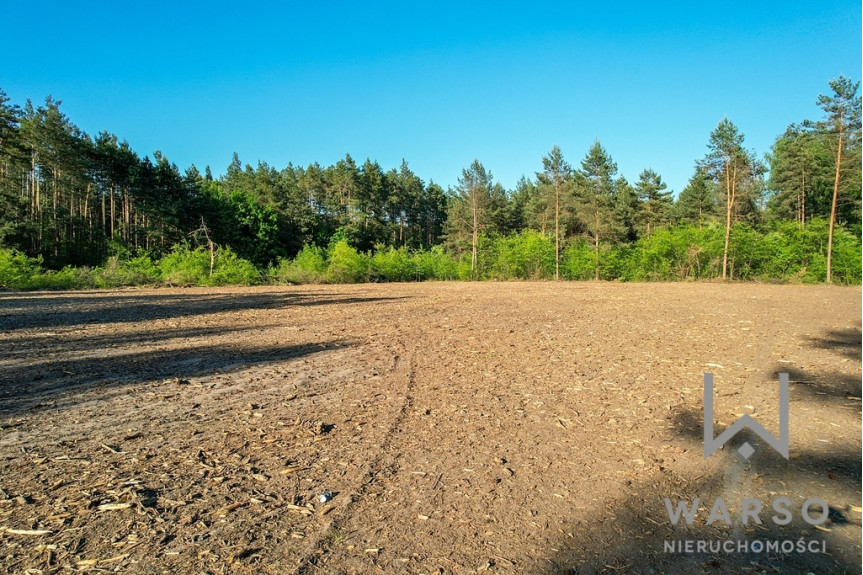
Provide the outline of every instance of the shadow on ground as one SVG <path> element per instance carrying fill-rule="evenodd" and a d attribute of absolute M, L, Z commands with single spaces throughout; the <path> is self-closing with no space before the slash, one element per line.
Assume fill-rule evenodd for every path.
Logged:
<path fill-rule="evenodd" d="M 649 480 L 621 484 L 621 495 L 610 508 L 590 510 L 597 516 L 575 527 L 571 536 L 561 536 L 554 547 L 560 550 L 547 568 L 538 568 L 532 572 L 557 575 L 572 574 L 807 573 L 830 574 L 859 573 L 861 568 L 859 538 L 860 515 L 861 453 L 855 446 L 817 443 L 805 445 L 792 441 L 792 456 L 788 461 L 746 428 L 704 465 L 705 475 L 671 473 L 666 469 L 654 472 Z M 792 421 L 795 402 L 837 409 L 841 406 L 859 413 L 860 377 L 837 372 L 816 374 L 779 364 L 774 371 L 791 373 Z M 703 442 L 703 412 L 699 408 L 676 410 L 673 420 L 673 435 L 700 456 Z M 813 348 L 830 350 L 848 358 L 860 360 L 860 330 L 846 330 L 810 340 Z M 829 503 L 828 519 L 817 529 L 802 520 L 801 501 L 808 497 L 820 497 Z M 665 547 L 685 540 L 716 542 L 733 541 L 735 553 L 690 552 L 671 551 Z M 690 525 L 682 518 L 672 526 L 664 499 L 667 497 L 674 508 L 680 500 L 689 506 L 699 497 L 701 508 Z M 763 503 L 762 525 L 742 525 L 740 507 L 742 497 L 754 497 Z M 794 551 L 736 552 L 737 541 L 793 542 Z M 774 523 L 772 501 L 781 494 L 792 498 L 793 522 L 784 526 Z M 717 497 L 722 497 L 731 515 L 731 527 L 724 521 L 706 522 Z M 754 455 L 747 461 L 736 450 L 746 441 L 756 448 Z M 796 552 L 800 540 L 813 546 L 803 553 Z M 816 504 L 811 510 L 816 517 L 821 511 Z M 619 542 L 607 547 L 607 541 Z"/>
<path fill-rule="evenodd" d="M 286 345 L 268 338 L 266 343 L 256 343 L 253 332 L 290 326 L 273 323 L 272 314 L 261 314 L 261 324 L 252 315 L 238 325 L 223 325 L 216 317 L 210 326 L 199 322 L 184 328 L 182 318 L 242 310 L 273 312 L 299 306 L 326 306 L 398 300 L 405 298 L 379 297 L 352 297 L 323 293 L 268 293 L 135 294 L 95 292 L 76 294 L 0 294 L 0 326 L 5 336 L 0 351 L 0 418 L 67 406 L 85 393 L 171 378 L 182 379 L 291 359 L 353 345 L 358 342 L 338 337 L 315 338 L 298 345 Z M 95 330 L 92 326 L 126 326 L 115 331 Z M 177 322 L 155 324 L 151 322 L 171 319 Z"/>
<path fill-rule="evenodd" d="M 863 347 L 863 337 L 860 329 L 846 328 L 845 329 L 828 331 L 825 335 L 817 338 L 810 338 L 810 345 L 815 348 L 829 350 L 842 355 L 850 359 L 860 361 L 861 357 L 861 347 Z"/>
<path fill-rule="evenodd" d="M 755 437 L 742 433 L 718 456 L 727 468 L 726 473 L 714 473 L 693 481 L 665 472 L 650 480 L 621 486 L 621 497 L 612 508 L 594 510 L 600 516 L 582 527 L 574 538 L 561 537 L 556 548 L 561 549 L 549 567 L 534 572 L 546 574 L 610 574 L 771 573 L 860 573 L 860 561 L 851 550 L 836 548 L 833 533 L 860 524 L 859 514 L 842 507 L 830 506 L 828 520 L 821 525 L 828 533 L 817 530 L 803 521 L 799 498 L 791 497 L 792 524 L 778 526 L 771 519 L 775 513 L 770 506 L 776 494 L 788 494 L 785 485 L 805 482 L 859 491 L 861 456 L 857 451 L 830 452 L 805 451 L 789 462 L 776 455 Z M 762 524 L 741 525 L 740 506 L 742 497 L 754 497 L 763 503 Z M 736 552 L 738 541 L 793 542 L 795 551 Z M 689 508 L 700 497 L 700 508 L 691 525 L 682 516 L 675 526 L 670 523 L 665 497 L 675 509 L 681 501 Z M 712 542 L 715 546 L 731 540 L 733 553 L 704 551 L 684 552 L 676 547 L 687 540 Z M 721 497 L 728 508 L 732 525 L 720 520 L 707 525 L 707 519 L 717 497 Z M 756 446 L 756 454 L 747 462 L 735 451 L 745 440 Z M 798 553 L 795 548 L 801 538 L 819 552 Z M 835 500 L 823 489 L 804 496 L 820 496 L 829 502 Z M 693 449 L 700 453 L 699 438 L 688 436 Z M 816 504 L 811 513 L 817 517 L 820 509 Z M 682 413 L 682 419 L 688 420 L 693 414 Z M 601 542 L 620 542 L 608 547 Z M 828 553 L 821 553 L 823 543 Z M 681 433 L 691 435 L 685 428 Z"/>
<path fill-rule="evenodd" d="M 126 353 L 97 358 L 89 357 L 52 362 L 32 367 L 6 370 L 0 389 L 0 417 L 66 407 L 76 401 L 77 397 L 84 393 L 172 378 L 181 382 L 187 378 L 247 368 L 251 366 L 291 359 L 357 344 L 352 340 L 328 340 L 309 344 L 293 346 L 247 346 L 234 350 L 219 346 L 202 345 L 177 349 Z"/>
<path fill-rule="evenodd" d="M 59 328 L 65 326 L 83 326 L 94 324 L 132 323 L 247 310 L 273 310 L 299 306 L 344 305 L 359 303 L 382 302 L 406 299 L 399 297 L 345 297 L 325 293 L 305 292 L 301 293 L 281 292 L 251 293 L 202 293 L 178 294 L 174 293 L 141 295 L 95 292 L 82 292 L 74 294 L 0 294 L 0 330 L 7 332 L 37 328 Z"/>

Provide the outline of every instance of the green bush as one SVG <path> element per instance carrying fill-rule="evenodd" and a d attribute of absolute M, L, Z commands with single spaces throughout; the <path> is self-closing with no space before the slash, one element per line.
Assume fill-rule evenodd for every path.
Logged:
<path fill-rule="evenodd" d="M 232 285 L 255 285 L 261 282 L 261 274 L 255 266 L 250 262 L 237 256 L 231 249 L 226 247 L 221 249 L 217 252 L 212 276 L 205 278 L 201 285 L 213 286 Z M 209 257 L 209 252 L 205 252 Z"/>
<path fill-rule="evenodd" d="M 490 246 L 486 249 L 488 253 L 483 255 L 483 277 L 505 280 L 510 279 L 526 279 L 533 280 L 554 278 L 555 250 L 553 238 L 532 230 L 523 230 L 522 232 L 505 237 L 499 237 L 489 241 Z"/>
<path fill-rule="evenodd" d="M 457 261 L 440 246 L 433 246 L 432 249 L 420 251 L 414 254 L 414 260 L 419 279 L 424 280 L 430 279 L 447 281 L 456 280 L 459 276 L 459 265 Z"/>
<path fill-rule="evenodd" d="M 36 258 L 30 258 L 23 254 L 14 250 L 0 249 L 0 289 L 12 289 L 19 290 L 34 289 L 33 284 L 35 278 L 43 273 L 41 256 Z"/>
<path fill-rule="evenodd" d="M 471 252 L 465 251 L 457 262 L 456 267 L 458 280 L 467 281 L 482 279 L 481 274 L 481 262 L 478 262 L 477 269 L 471 270 Z M 482 252 L 478 253 L 478 259 L 479 261 L 479 256 Z"/>
<path fill-rule="evenodd" d="M 836 228 L 834 232 L 833 265 L 833 282 L 849 285 L 859 285 L 861 281 L 861 265 L 863 265 L 863 248 L 859 237 L 842 228 Z"/>
<path fill-rule="evenodd" d="M 89 268 L 84 267 L 78 268 L 67 266 L 58 271 L 46 270 L 41 267 L 43 261 L 41 257 L 31 258 L 14 250 L 0 249 L 0 288 L 4 289 L 27 290 L 37 290 L 44 289 L 49 290 L 82 289 L 96 287 L 94 275 Z"/>
<path fill-rule="evenodd" d="M 471 254 L 468 249 L 456 256 L 439 246 L 413 252 L 407 248 L 379 247 L 371 256 L 359 252 L 347 242 L 344 230 L 338 230 L 326 250 L 310 245 L 303 248 L 293 260 L 282 259 L 268 269 L 265 276 L 270 283 L 351 283 L 378 280 L 382 281 L 550 279 L 554 277 L 554 243 L 551 237 L 530 229 L 508 236 L 480 236 L 477 267 L 471 271 Z M 58 271 L 44 269 L 42 257 L 32 258 L 13 250 L 0 248 L 0 289 L 61 289 L 108 288 L 165 283 L 172 285 L 253 285 L 262 281 L 260 270 L 227 247 L 217 251 L 211 275 L 209 253 L 203 246 L 193 250 L 186 244 L 177 245 L 156 264 L 145 254 L 134 257 L 128 250 L 116 248 L 103 266 L 95 269 L 66 267 Z M 599 260 L 600 279 L 626 281 L 670 281 L 721 277 L 725 229 L 719 224 L 700 227 L 685 225 L 656 229 L 649 238 L 642 238 L 631 244 L 602 243 Z M 802 227 L 794 221 L 773 221 L 761 227 L 739 222 L 731 230 L 729 249 L 729 275 L 730 279 L 814 283 L 825 282 L 829 223 L 823 219 L 814 219 Z M 863 255 L 858 226 L 851 231 L 839 225 L 834 231 L 833 280 L 839 284 L 860 284 Z M 570 239 L 561 254 L 561 277 L 571 280 L 593 280 L 597 261 L 593 243 L 584 238 Z"/>
<path fill-rule="evenodd" d="M 346 240 L 340 240 L 333 245 L 330 250 L 327 274 L 329 281 L 336 283 L 356 283 L 368 281 L 370 268 L 368 256 L 359 253 L 348 244 Z"/>
<path fill-rule="evenodd" d="M 96 288 L 112 288 L 128 286 L 153 285 L 160 283 L 160 270 L 147 255 L 141 255 L 130 259 L 122 259 L 117 256 L 111 256 L 103 267 L 94 269 L 93 278 Z"/>
<path fill-rule="evenodd" d="M 765 236 L 754 229 L 748 224 L 741 222 L 732 226 L 729 242 L 728 267 L 728 279 L 751 280 L 770 258 L 773 251 L 769 242 L 765 240 Z"/>
<path fill-rule="evenodd" d="M 385 250 L 381 247 L 374 253 L 370 259 L 371 271 L 374 277 L 387 281 L 396 282 L 413 281 L 420 280 L 418 270 L 417 263 L 405 246 L 398 249 L 391 247 Z"/>
<path fill-rule="evenodd" d="M 671 279 L 672 271 L 680 257 L 680 243 L 670 229 L 656 229 L 650 238 L 642 238 L 635 243 L 626 271 L 627 280 L 634 281 L 666 280 Z"/>
<path fill-rule="evenodd" d="M 216 252 L 212 275 L 210 273 L 210 252 L 202 247 L 192 250 L 186 245 L 177 245 L 171 252 L 159 261 L 158 266 L 163 281 L 170 285 L 194 285 L 209 286 L 232 285 L 252 285 L 260 282 L 260 272 L 249 262 L 239 257 L 228 248 L 221 248 Z"/>
<path fill-rule="evenodd" d="M 316 274 L 322 277 L 326 272 L 327 268 L 326 255 L 323 249 L 315 246 L 307 245 L 299 252 L 294 261 L 298 269 L 311 274 Z"/>
<path fill-rule="evenodd" d="M 269 269 L 268 277 L 272 282 L 284 284 L 298 284 L 321 283 L 326 280 L 327 263 L 324 249 L 306 244 L 293 260 L 280 259 L 277 265 Z"/>
<path fill-rule="evenodd" d="M 629 260 L 626 270 L 626 279 L 637 281 L 667 281 L 713 277 L 712 273 L 721 273 L 721 259 L 724 240 L 724 231 L 715 226 L 700 229 L 690 225 L 682 225 L 671 228 L 661 228 L 654 231 L 649 238 L 642 238 L 635 242 L 629 250 Z"/>
<path fill-rule="evenodd" d="M 40 276 L 36 276 L 37 285 L 35 289 L 69 290 L 86 289 L 96 287 L 96 282 L 93 272 L 87 267 L 77 267 L 67 266 L 58 271 L 53 271 L 49 270 Z"/>
<path fill-rule="evenodd" d="M 565 279 L 576 280 L 592 280 L 595 276 L 596 255 L 593 246 L 589 244 L 586 240 L 581 239 L 567 246 L 563 251 L 561 258 L 561 274 Z"/>
<path fill-rule="evenodd" d="M 210 254 L 202 248 L 192 250 L 186 245 L 178 245 L 173 247 L 172 251 L 161 259 L 158 264 L 162 281 L 170 285 L 197 285 L 204 277 L 209 276 Z"/>
<path fill-rule="evenodd" d="M 600 280 L 628 281 L 630 278 L 628 273 L 631 264 L 633 248 L 628 245 L 616 245 L 600 244 L 600 257 L 599 264 Z"/>

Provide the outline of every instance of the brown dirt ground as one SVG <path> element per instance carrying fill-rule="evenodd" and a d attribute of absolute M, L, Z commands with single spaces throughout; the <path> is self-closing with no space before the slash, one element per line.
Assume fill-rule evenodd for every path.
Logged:
<path fill-rule="evenodd" d="M 861 288 L 729 284 L 487 283 L 426 283 L 384 285 L 142 290 L 68 293 L 0 293 L 0 568 L 6 572 L 263 573 L 860 573 L 861 558 Z M 706 460 L 702 450 L 702 375 L 716 373 L 716 433 L 747 412 L 777 435 L 778 372 L 791 373 L 791 459 L 785 460 L 750 433 Z M 665 553 L 665 540 L 798 540 L 825 541 L 827 553 Z M 663 501 L 664 497 L 690 502 L 699 496 L 702 508 L 693 524 L 671 526 Z M 830 503 L 830 519 L 817 530 L 802 522 L 799 505 L 813 495 Z M 770 501 L 781 494 L 794 501 L 794 522 L 782 528 L 770 521 Z M 740 498 L 757 497 L 766 504 L 762 525 L 740 523 Z M 705 522 L 716 497 L 727 502 L 734 524 Z M 748 462 L 735 452 L 746 438 L 757 448 Z M 323 505 L 317 497 L 326 490 L 335 496 Z"/>

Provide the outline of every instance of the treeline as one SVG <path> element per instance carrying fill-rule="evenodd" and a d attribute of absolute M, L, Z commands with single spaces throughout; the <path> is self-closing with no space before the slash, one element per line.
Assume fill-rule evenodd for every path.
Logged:
<path fill-rule="evenodd" d="M 479 257 L 473 262 L 469 251 L 459 256 L 438 246 L 427 249 L 385 247 L 371 252 L 359 252 L 337 233 L 327 248 L 306 245 L 294 258 L 285 258 L 263 270 L 226 248 L 214 250 L 181 246 L 155 262 L 146 255 L 122 258 L 113 255 L 104 266 L 93 268 L 69 266 L 57 271 L 43 269 L 40 260 L 0 248 L 0 289 L 60 289 L 105 288 L 144 285 L 190 286 L 377 282 L 382 281 L 554 279 L 585 280 L 596 278 L 596 258 L 594 247 L 585 238 L 567 244 L 556 266 L 554 237 L 529 229 L 506 236 L 479 236 Z M 718 223 L 704 226 L 682 225 L 661 229 L 632 243 L 603 246 L 599 274 L 601 280 L 632 281 L 667 281 L 721 279 L 724 230 Z M 830 224 L 824 219 L 814 219 L 805 228 L 792 221 L 778 221 L 754 227 L 740 221 L 731 228 L 730 248 L 731 275 L 740 280 L 815 283 L 823 281 L 826 273 L 826 256 L 823 244 Z M 840 227 L 835 237 L 834 276 L 836 283 L 860 283 L 862 254 L 860 239 Z"/>
<path fill-rule="evenodd" d="M 10 104 L 4 92 L 0 93 L 0 243 L 32 257 L 41 256 L 48 267 L 99 265 L 111 255 L 142 252 L 159 259 L 180 243 L 198 241 L 197 232 L 205 227 L 214 242 L 263 267 L 281 258 L 295 255 L 305 245 L 326 245 L 337 230 L 343 230 L 357 248 L 366 250 L 380 244 L 423 248 L 439 243 L 447 212 L 447 199 L 443 188 L 433 183 L 425 184 L 403 161 L 399 168 L 386 171 L 370 159 L 359 167 L 349 155 L 332 166 L 286 167 L 280 171 L 262 162 L 255 167 L 241 164 L 236 153 L 223 178 L 214 179 L 208 167 L 203 174 L 193 165 L 183 173 L 160 152 L 142 158 L 114 135 L 103 132 L 92 138 L 78 128 L 60 111 L 60 102 L 49 97 L 41 107 L 28 102 L 22 109 Z"/>
<path fill-rule="evenodd" d="M 557 145 L 545 156 L 535 177 L 521 179 L 514 190 L 506 190 L 477 159 L 463 171 L 456 187 L 445 190 L 416 176 L 404 160 L 398 168 L 385 169 L 369 158 L 359 166 L 349 155 L 333 165 L 288 166 L 279 170 L 260 161 L 256 166 L 241 163 L 237 154 L 220 179 L 191 165 L 183 173 L 160 152 L 143 158 L 117 137 L 105 131 L 91 138 L 60 111 L 60 102 L 49 97 L 43 105 L 14 106 L 0 89 L 0 241 L 10 270 L 56 270 L 96 286 L 96 276 L 151 262 L 139 283 L 219 283 L 226 279 L 173 281 L 165 263 L 207 255 L 207 278 L 217 274 L 218 258 L 251 264 L 237 284 L 264 281 L 339 281 L 464 278 L 676 279 L 703 278 L 860 282 L 859 268 L 846 260 L 859 251 L 861 212 L 861 141 L 859 84 L 842 77 L 830 83 L 832 94 L 818 98 L 823 118 L 792 124 L 763 158 L 745 148 L 743 133 L 727 118 L 707 138 L 708 153 L 697 162 L 689 183 L 675 198 L 658 172 L 646 167 L 632 183 L 619 172 L 610 154 L 597 140 L 575 167 L 568 163 Z M 353 271 L 340 273 L 336 245 L 342 255 L 355 254 Z M 381 262 L 388 258 L 415 261 L 396 274 Z M 317 261 L 312 273 L 301 262 Z M 63 275 L 45 271 L 44 278 Z"/>

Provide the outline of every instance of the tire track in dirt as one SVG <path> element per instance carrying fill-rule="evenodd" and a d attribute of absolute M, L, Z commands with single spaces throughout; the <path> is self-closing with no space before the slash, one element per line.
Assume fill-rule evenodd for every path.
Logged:
<path fill-rule="evenodd" d="M 393 449 L 406 419 L 414 404 L 414 398 L 417 376 L 416 343 L 408 353 L 406 341 L 423 342 L 424 330 L 418 326 L 398 331 L 398 344 L 402 354 L 394 356 L 393 375 L 404 373 L 406 364 L 405 395 L 398 411 L 384 438 L 377 455 L 369 461 L 362 479 L 339 512 L 319 531 L 323 533 L 313 546 L 311 551 L 301 560 L 295 572 L 299 575 L 314 572 L 319 558 L 328 554 L 333 550 L 335 539 L 331 534 L 340 532 L 353 518 L 352 514 L 368 496 L 370 487 L 374 484 L 378 475 L 387 469 L 394 470 L 398 469 L 398 462 L 402 457 L 401 453 Z M 440 305 L 441 299 L 435 298 L 436 305 L 433 314 L 442 318 L 457 309 L 457 305 Z M 420 322 L 426 323 L 429 319 L 420 317 Z M 402 355 L 407 355 L 407 359 L 402 361 Z"/>
<path fill-rule="evenodd" d="M 400 355 L 395 356 L 393 374 L 399 376 L 406 376 L 404 397 L 394 419 L 385 435 L 379 451 L 368 463 L 362 479 L 352 493 L 348 494 L 347 501 L 343 506 L 319 532 L 324 532 L 312 547 L 312 551 L 301 560 L 295 572 L 298 575 L 314 572 L 317 558 L 326 553 L 332 548 L 334 541 L 332 534 L 339 531 L 341 527 L 349 521 L 352 513 L 366 496 L 370 485 L 374 482 L 377 475 L 386 468 L 394 465 L 395 461 L 387 461 L 393 444 L 399 434 L 399 430 L 413 404 L 413 393 L 416 379 L 415 350 L 411 350 L 406 360 L 402 360 Z M 405 347 L 403 341 L 399 345 Z"/>

